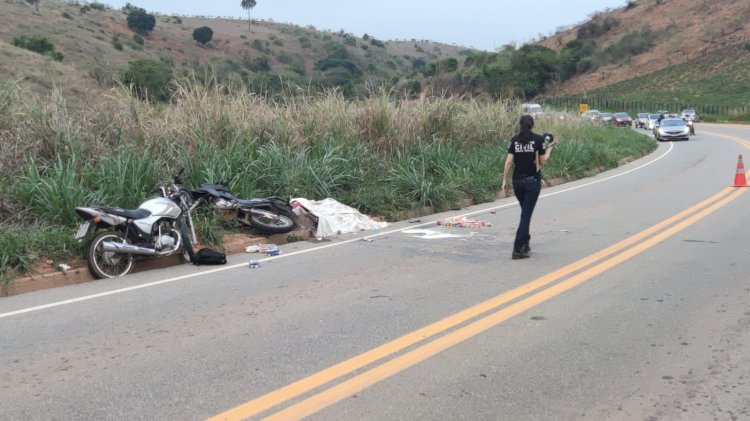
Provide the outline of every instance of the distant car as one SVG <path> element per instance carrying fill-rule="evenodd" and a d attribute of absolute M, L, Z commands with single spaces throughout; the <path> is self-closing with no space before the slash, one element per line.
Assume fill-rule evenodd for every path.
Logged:
<path fill-rule="evenodd" d="M 690 131 L 689 128 L 681 118 L 667 118 L 662 120 L 659 126 L 655 129 L 654 134 L 656 140 L 659 141 L 684 140 L 689 140 Z"/>
<path fill-rule="evenodd" d="M 632 124 L 632 119 L 627 113 L 623 112 L 619 112 L 613 114 L 611 121 L 612 124 L 619 127 L 630 127 Z"/>
<path fill-rule="evenodd" d="M 544 113 L 542 106 L 540 104 L 532 103 L 525 103 L 520 107 L 522 107 L 522 111 L 524 114 L 528 114 L 532 116 L 533 117 L 535 117 Z"/>
<path fill-rule="evenodd" d="M 648 120 L 645 127 L 648 130 L 654 131 L 659 124 L 658 119 L 659 121 L 660 114 L 649 114 L 648 116 Z"/>
<path fill-rule="evenodd" d="M 591 110 L 585 111 L 581 116 L 583 120 L 592 121 L 597 121 L 601 119 L 601 112 L 597 110 L 593 109 Z"/>
<path fill-rule="evenodd" d="M 681 116 L 683 119 L 688 120 L 695 122 L 699 121 L 699 117 L 695 109 L 686 109 L 682 111 Z"/>
<path fill-rule="evenodd" d="M 635 127 L 638 128 L 646 128 L 649 118 L 649 113 L 638 113 L 635 120 Z"/>
<path fill-rule="evenodd" d="M 655 114 L 659 114 L 664 115 L 666 116 L 670 114 L 669 111 L 665 110 L 659 110 L 655 112 L 657 113 Z"/>
<path fill-rule="evenodd" d="M 610 123 L 613 117 L 613 113 L 601 113 L 601 117 L 600 118 L 602 122 L 606 123 Z"/>

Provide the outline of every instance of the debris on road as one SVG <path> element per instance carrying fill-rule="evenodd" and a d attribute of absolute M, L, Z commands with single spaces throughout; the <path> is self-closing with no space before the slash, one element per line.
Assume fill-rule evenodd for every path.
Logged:
<path fill-rule="evenodd" d="M 463 216 L 458 217 L 450 218 L 439 220 L 437 221 L 437 225 L 448 227 L 471 228 L 491 227 L 493 225 L 489 222 L 480 220 L 470 220 Z"/>
<path fill-rule="evenodd" d="M 411 230 L 405 230 L 401 232 L 408 234 L 412 234 L 412 236 L 416 238 L 427 239 L 432 239 L 455 238 L 460 238 L 463 236 L 450 233 L 443 232 L 439 232 L 435 230 L 423 229 L 415 229 Z"/>
<path fill-rule="evenodd" d="M 279 248 L 274 244 L 253 244 L 255 245 L 250 245 L 245 247 L 245 252 L 250 253 L 260 253 L 265 254 L 269 252 L 267 251 L 273 250 Z"/>

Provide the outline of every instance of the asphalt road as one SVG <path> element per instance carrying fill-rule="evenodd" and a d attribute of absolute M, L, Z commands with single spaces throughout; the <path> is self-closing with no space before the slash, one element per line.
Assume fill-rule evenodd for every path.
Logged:
<path fill-rule="evenodd" d="M 187 265 L 0 299 L 0 418 L 11 420 L 59 419 L 198 420 L 212 417 L 341 420 L 435 419 L 508 420 L 628 419 L 669 420 L 750 419 L 750 265 L 746 219 L 750 198 L 745 189 L 732 189 L 738 153 L 750 154 L 750 127 L 702 124 L 689 142 L 663 143 L 649 156 L 599 176 L 543 190 L 532 224 L 532 258 L 518 261 L 509 259 L 519 212 L 513 198 L 410 222 L 406 220 L 380 232 L 345 236 L 319 243 L 305 242 L 282 246 L 282 255 L 262 262 L 259 269 L 246 268 L 250 255 L 232 256 L 227 266 L 198 268 Z M 435 219 L 467 213 L 494 226 L 474 229 L 437 227 Z M 435 238 L 403 230 L 427 230 L 452 237 Z"/>

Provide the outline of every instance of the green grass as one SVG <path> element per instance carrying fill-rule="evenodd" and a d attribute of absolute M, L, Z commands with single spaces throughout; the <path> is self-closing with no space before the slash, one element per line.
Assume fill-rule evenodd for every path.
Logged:
<path fill-rule="evenodd" d="M 9 148 L 0 149 L 0 163 L 8 175 L 1 180 L 2 194 L 22 216 L 2 225 L 0 275 L 4 282 L 29 269 L 34 259 L 82 257 L 82 246 L 71 239 L 79 220 L 74 211 L 75 206 L 102 205 L 136 207 L 156 185 L 185 168 L 187 184 L 196 187 L 202 183 L 236 178 L 230 189 L 239 197 L 294 196 L 316 199 L 332 197 L 365 213 L 393 220 L 428 206 L 438 210 L 455 207 L 468 200 L 474 203 L 492 201 L 500 187 L 507 143 L 517 129 L 517 104 L 509 102 L 482 102 L 456 97 L 409 101 L 384 91 L 361 101 L 349 101 L 336 94 L 290 97 L 281 101 L 261 98 L 246 91 L 185 79 L 177 82 L 173 104 L 153 104 L 134 100 L 126 89 L 114 92 L 107 103 L 87 109 L 72 109 L 59 99 L 37 97 L 12 84 L 0 86 L 8 114 L 0 117 L 0 130 L 7 134 Z M 546 178 L 577 179 L 603 168 L 614 168 L 623 158 L 642 156 L 655 148 L 654 141 L 628 130 L 585 125 L 578 119 L 538 120 L 537 132 L 554 132 L 561 141 L 545 171 Z M 243 229 L 204 208 L 195 217 L 195 229 L 204 242 L 212 246 L 221 244 L 221 235 Z"/>

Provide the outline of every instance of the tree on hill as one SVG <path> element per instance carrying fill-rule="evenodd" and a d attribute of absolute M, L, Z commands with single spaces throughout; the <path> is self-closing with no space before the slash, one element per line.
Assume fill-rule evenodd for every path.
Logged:
<path fill-rule="evenodd" d="M 154 15 L 148 13 L 142 8 L 131 7 L 128 12 L 127 17 L 127 23 L 129 28 L 142 35 L 146 35 L 155 28 L 156 20 Z"/>
<path fill-rule="evenodd" d="M 138 98 L 165 101 L 169 98 L 169 84 L 172 78 L 172 69 L 164 63 L 154 60 L 138 60 L 129 62 L 128 68 L 122 71 L 120 75 L 120 79 L 124 84 L 132 86 L 135 94 Z"/>
<path fill-rule="evenodd" d="M 248 14 L 248 25 L 250 25 L 250 13 L 252 9 L 256 6 L 257 2 L 254 0 L 241 0 L 241 7 L 246 10 L 247 10 Z"/>
<path fill-rule="evenodd" d="M 193 39 L 198 42 L 203 46 L 207 43 L 212 39 L 214 33 L 212 29 L 206 26 L 198 28 L 193 31 Z"/>

